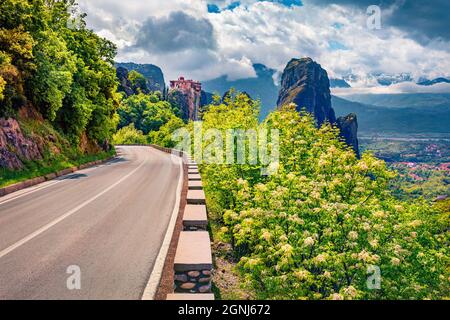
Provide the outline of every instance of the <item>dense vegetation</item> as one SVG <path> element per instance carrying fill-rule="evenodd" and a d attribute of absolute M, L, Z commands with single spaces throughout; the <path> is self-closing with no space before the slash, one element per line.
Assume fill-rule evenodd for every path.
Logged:
<path fill-rule="evenodd" d="M 98 36 L 86 27 L 83 14 L 79 14 L 74 0 L 57 1 L 53 0 L 5 0 L 0 3 L 0 116 L 16 116 L 20 107 L 35 108 L 50 122 L 73 142 L 78 143 L 85 132 L 91 140 L 101 143 L 109 140 L 117 125 L 116 110 L 118 106 L 118 97 L 116 93 L 116 77 L 113 62 L 116 52 L 114 44 Z"/>
<path fill-rule="evenodd" d="M 226 165 L 202 164 L 201 169 L 211 215 L 214 219 L 214 236 L 231 244 L 246 287 L 252 289 L 257 298 L 270 299 L 410 299 L 443 298 L 447 296 L 449 287 L 448 214 L 424 201 L 405 202 L 396 199 L 389 189 L 389 183 L 397 174 L 387 169 L 384 162 L 366 153 L 360 159 L 339 140 L 337 130 L 328 125 L 317 129 L 311 116 L 299 113 L 289 106 L 270 114 L 263 124 L 258 124 L 258 105 L 244 94 L 209 108 L 203 118 L 203 129 L 214 128 L 221 130 L 254 128 L 264 126 L 280 130 L 280 168 L 274 175 L 263 176 L 259 165 Z M 371 265 L 381 269 L 381 290 L 371 290 L 366 286 Z M 211 142 L 205 141 L 204 149 Z"/>
<path fill-rule="evenodd" d="M 113 139 L 115 144 L 153 143 L 167 147 L 172 147 L 173 143 L 171 139 L 171 135 L 174 130 L 184 126 L 186 124 L 178 117 L 179 109 L 168 101 L 164 101 L 161 92 L 157 91 L 149 94 L 145 94 L 141 92 L 122 99 L 118 112 L 120 117 L 119 126 L 119 131 L 114 135 Z"/>

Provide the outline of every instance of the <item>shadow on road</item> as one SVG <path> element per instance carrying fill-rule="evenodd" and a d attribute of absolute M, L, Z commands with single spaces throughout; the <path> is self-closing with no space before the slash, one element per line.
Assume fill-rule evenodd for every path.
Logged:
<path fill-rule="evenodd" d="M 88 177 L 86 174 L 73 174 L 63 177 L 61 177 L 60 180 L 74 180 L 83 178 Z"/>

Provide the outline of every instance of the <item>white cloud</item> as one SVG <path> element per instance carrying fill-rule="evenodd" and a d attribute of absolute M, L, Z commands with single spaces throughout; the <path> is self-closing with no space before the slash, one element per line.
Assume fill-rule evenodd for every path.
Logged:
<path fill-rule="evenodd" d="M 390 73 L 409 73 L 416 79 L 422 76 L 432 78 L 450 75 L 450 43 L 436 40 L 425 46 L 408 37 L 405 31 L 386 26 L 381 30 L 373 31 L 367 29 L 365 11 L 352 7 L 333 5 L 322 7 L 307 3 L 303 6 L 290 8 L 274 3 L 251 0 L 241 1 L 246 4 L 232 10 L 227 10 L 215 14 L 207 12 L 207 3 L 222 3 L 223 7 L 231 1 L 181 0 L 149 1 L 133 0 L 127 1 L 111 0 L 79 0 L 81 8 L 88 13 L 88 25 L 119 45 L 118 61 L 132 61 L 142 63 L 152 63 L 160 66 L 166 74 L 166 78 L 173 78 L 180 74 L 201 80 L 209 79 L 225 74 L 229 75 L 232 79 L 255 76 L 251 63 L 262 63 L 281 72 L 290 58 L 309 56 L 319 62 L 329 73 L 332 77 L 340 77 L 351 73 L 358 79 L 351 85 L 362 88 L 379 85 L 368 74 L 375 72 Z M 213 48 L 190 48 L 176 53 L 166 52 L 152 52 L 139 49 L 127 49 L 135 40 L 138 30 L 149 17 L 162 17 L 176 11 L 181 11 L 198 19 L 208 19 L 214 28 L 214 35 L 217 45 Z M 337 42 L 349 50 L 330 50 L 330 42 Z M 336 28 L 336 23 L 342 27 Z"/>
<path fill-rule="evenodd" d="M 402 83 L 395 84 L 388 86 L 367 87 L 351 88 L 335 88 L 331 89 L 332 94 L 339 96 L 344 96 L 358 94 L 390 94 L 413 93 L 450 93 L 450 83 L 442 83 L 436 84 L 432 86 L 420 86 L 415 83 L 411 82 L 404 82 Z"/>

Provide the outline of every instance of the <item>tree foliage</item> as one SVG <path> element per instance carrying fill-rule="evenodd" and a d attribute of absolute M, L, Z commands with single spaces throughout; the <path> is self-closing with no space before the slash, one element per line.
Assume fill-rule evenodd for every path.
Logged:
<path fill-rule="evenodd" d="M 113 143 L 116 145 L 127 145 L 142 144 L 146 144 L 147 140 L 145 136 L 142 131 L 138 130 L 134 127 L 134 124 L 130 124 L 129 126 L 119 129 L 113 136 Z"/>
<path fill-rule="evenodd" d="M 146 135 L 152 131 L 157 131 L 164 125 L 170 121 L 175 115 L 172 105 L 166 101 L 162 101 L 159 93 L 155 93 L 148 95 L 142 93 L 133 95 L 122 101 L 122 104 L 118 111 L 120 118 L 119 128 L 125 127 L 132 123 L 135 125 L 136 129 L 140 130 Z"/>
<path fill-rule="evenodd" d="M 168 148 L 174 148 L 177 143 L 173 140 L 172 133 L 178 129 L 183 128 L 186 124 L 179 118 L 174 115 L 168 120 L 167 123 L 160 127 L 159 131 L 154 131 L 150 132 L 149 137 L 149 141 L 154 144 Z"/>
<path fill-rule="evenodd" d="M 86 27 L 85 14 L 79 12 L 74 0 L 48 1 L 5 0 L 0 3 L 0 115 L 13 115 L 20 108 L 31 102 L 49 120 L 76 142 L 85 131 L 92 140 L 102 142 L 110 138 L 117 124 L 116 110 L 118 106 L 117 85 L 113 61 L 116 51 L 114 44 L 98 36 Z"/>

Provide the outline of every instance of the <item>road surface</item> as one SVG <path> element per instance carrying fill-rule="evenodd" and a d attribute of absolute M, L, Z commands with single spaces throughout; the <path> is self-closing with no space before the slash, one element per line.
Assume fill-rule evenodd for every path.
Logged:
<path fill-rule="evenodd" d="M 172 161 L 169 155 L 148 147 L 118 147 L 118 158 L 109 163 L 85 170 L 0 198 L 0 299 L 140 299 L 151 274 L 175 206 L 181 167 Z M 81 290 L 76 289 L 80 284 Z"/>

